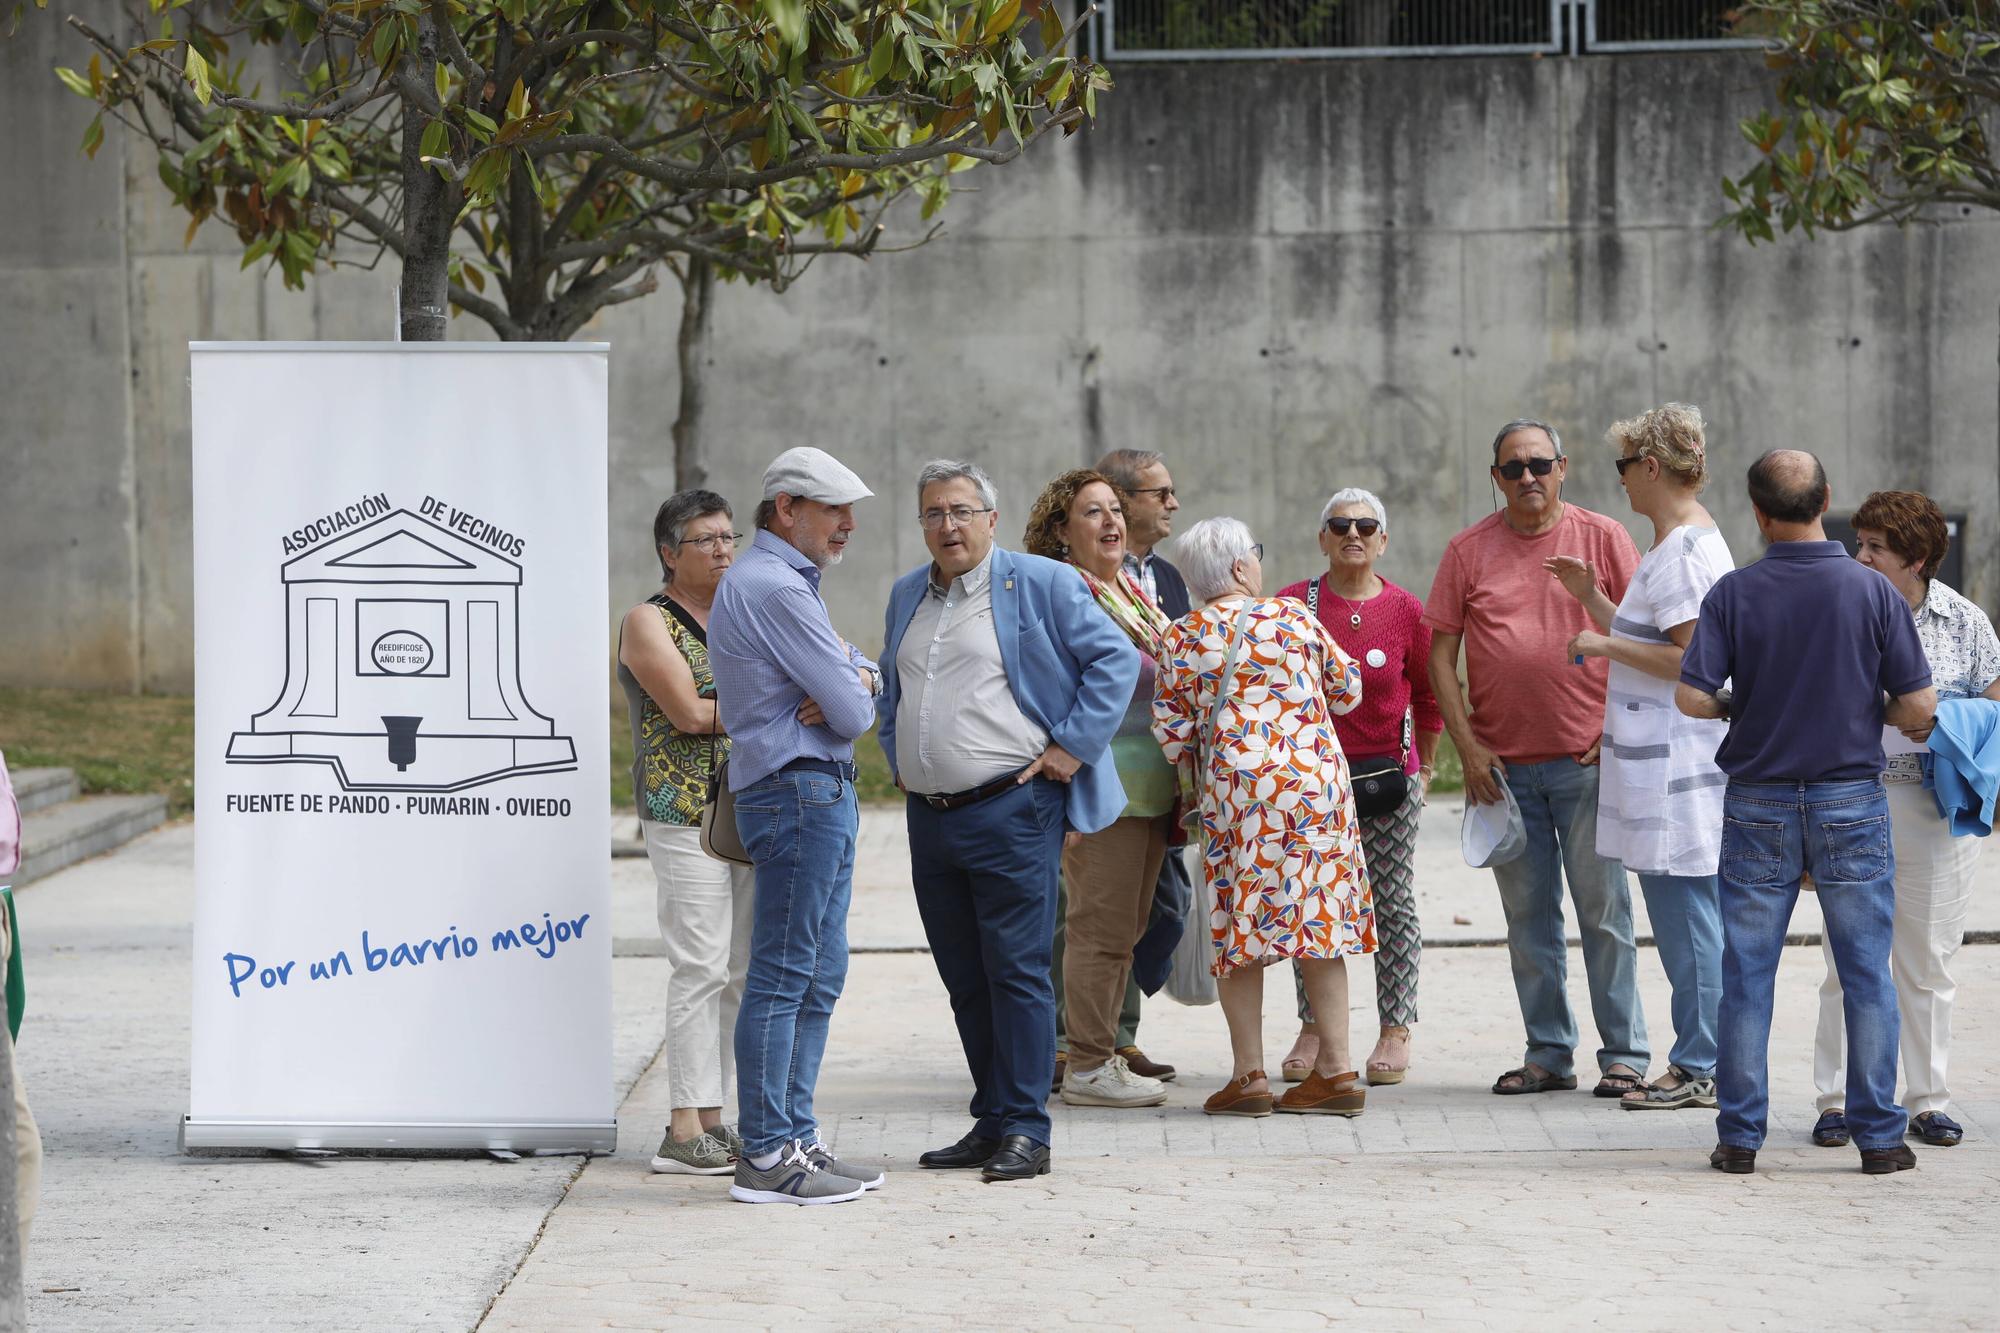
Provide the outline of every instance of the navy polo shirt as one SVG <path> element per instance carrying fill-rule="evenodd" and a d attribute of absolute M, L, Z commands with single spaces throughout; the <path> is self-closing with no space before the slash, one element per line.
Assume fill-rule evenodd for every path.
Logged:
<path fill-rule="evenodd" d="M 1849 557 L 1840 542 L 1774 542 L 1758 562 L 1721 577 L 1707 594 L 1682 665 L 1681 682 L 1713 695 L 1728 681 L 1734 700 L 1729 730 L 1715 757 L 1719 767 L 1733 779 L 1746 782 L 1855 780 L 1875 777 L 1883 771 L 1883 697 L 1911 693 L 1931 684 L 1931 673 L 1907 603 L 1886 577 Z"/>

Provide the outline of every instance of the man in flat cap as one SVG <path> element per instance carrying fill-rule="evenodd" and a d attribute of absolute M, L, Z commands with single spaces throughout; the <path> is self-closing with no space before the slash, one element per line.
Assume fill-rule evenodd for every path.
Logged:
<path fill-rule="evenodd" d="M 710 616 L 708 646 L 723 728 L 734 739 L 728 774 L 742 842 L 756 864 L 749 966 L 734 1038 L 742 1151 L 730 1195 L 743 1203 L 821 1204 L 850 1200 L 883 1183 L 880 1170 L 842 1163 L 821 1143 L 812 1099 L 834 1006 L 848 970 L 847 925 L 858 822 L 852 742 L 873 724 L 881 677 L 877 667 L 836 634 L 818 590 L 822 571 L 838 562 L 854 526 L 853 505 L 873 493 L 853 472 L 819 448 L 786 450 L 766 469 L 754 540 L 721 581 Z"/>

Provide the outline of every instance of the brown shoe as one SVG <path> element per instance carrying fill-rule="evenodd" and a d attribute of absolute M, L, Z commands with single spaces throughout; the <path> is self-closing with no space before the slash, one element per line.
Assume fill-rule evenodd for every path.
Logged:
<path fill-rule="evenodd" d="M 1052 1095 L 1060 1092 L 1065 1076 L 1067 1064 L 1067 1054 L 1059 1052 L 1056 1056 L 1051 1091 Z"/>
<path fill-rule="evenodd" d="M 1125 1057 L 1128 1067 L 1136 1074 L 1166 1082 L 1174 1081 L 1177 1071 L 1174 1066 L 1153 1061 L 1146 1057 L 1140 1049 L 1135 1046 L 1118 1047 L 1116 1053 Z"/>
<path fill-rule="evenodd" d="M 1302 1082 L 1287 1091 L 1276 1103 L 1276 1110 L 1289 1113 L 1341 1115 L 1351 1117 L 1361 1115 L 1365 1107 L 1366 1091 L 1357 1072 L 1349 1071 L 1329 1077 L 1313 1072 Z"/>
<path fill-rule="evenodd" d="M 1268 1088 L 1268 1080 L 1263 1070 L 1254 1070 L 1227 1084 L 1204 1102 L 1203 1109 L 1206 1114 L 1248 1117 L 1262 1117 L 1270 1115 L 1273 1109 L 1273 1100 Z M 1266 1081 L 1266 1091 L 1252 1093 L 1249 1086 L 1258 1081 Z"/>

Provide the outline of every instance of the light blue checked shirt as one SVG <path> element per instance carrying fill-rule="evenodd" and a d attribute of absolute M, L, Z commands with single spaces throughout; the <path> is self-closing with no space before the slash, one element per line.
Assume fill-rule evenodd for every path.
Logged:
<path fill-rule="evenodd" d="M 758 530 L 751 546 L 724 573 L 710 615 L 707 646 L 723 728 L 732 737 L 728 787 L 738 792 L 800 758 L 852 761 L 854 741 L 875 722 L 875 702 L 855 669 L 877 670 L 874 663 L 838 638 L 818 591 L 820 572 L 800 551 L 767 530 Z M 807 697 L 818 702 L 826 723 L 808 727 L 797 720 L 796 711 Z"/>

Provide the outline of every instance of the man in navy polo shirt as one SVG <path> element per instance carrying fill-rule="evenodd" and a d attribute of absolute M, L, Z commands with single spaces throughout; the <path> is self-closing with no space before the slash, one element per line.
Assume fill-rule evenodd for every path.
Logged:
<path fill-rule="evenodd" d="M 1727 777 L 1721 863 L 1724 954 L 1717 1079 L 1719 1109 L 1712 1167 L 1731 1174 L 1752 1173 L 1768 1119 L 1768 1047 L 1777 965 L 1804 874 L 1816 887 L 1844 994 L 1848 1045 L 1847 1120 L 1867 1174 L 1914 1168 L 1914 1154 L 1903 1143 L 1907 1117 L 1895 1100 L 1899 1017 L 1889 966 L 1894 900 L 1894 861 L 1883 773 L 1883 726 L 1920 730 L 1936 711 L 1929 667 L 1906 604 L 1888 579 L 1854 561 L 1822 529 L 1831 493 L 1820 461 L 1804 451 L 1774 449 L 1749 470 L 1749 492 L 1767 551 L 1757 563 L 1723 576 L 1706 597 L 1683 663 L 1676 705 L 1688 716 L 1731 720 L 1716 761 Z"/>

